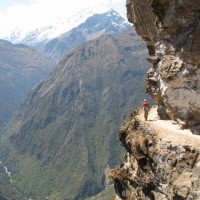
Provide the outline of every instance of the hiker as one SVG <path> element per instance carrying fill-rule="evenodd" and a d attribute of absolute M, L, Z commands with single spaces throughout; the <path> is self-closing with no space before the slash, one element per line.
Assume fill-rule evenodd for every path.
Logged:
<path fill-rule="evenodd" d="M 149 109 L 149 103 L 145 98 L 143 104 L 144 117 L 145 121 L 147 121 Z"/>

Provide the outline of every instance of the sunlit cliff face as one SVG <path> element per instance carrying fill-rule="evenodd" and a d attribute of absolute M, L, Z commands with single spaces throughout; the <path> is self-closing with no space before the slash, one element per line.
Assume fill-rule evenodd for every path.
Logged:
<path fill-rule="evenodd" d="M 146 91 L 154 98 L 158 105 L 158 113 L 161 118 L 170 118 L 178 122 L 181 127 L 185 128 L 189 127 L 195 134 L 199 134 L 200 126 L 200 61 L 200 1 L 190 0 L 163 0 L 127 0 L 127 16 L 129 21 L 134 24 L 137 32 L 146 42 L 150 57 L 147 59 L 153 66 L 148 70 L 145 82 Z"/>

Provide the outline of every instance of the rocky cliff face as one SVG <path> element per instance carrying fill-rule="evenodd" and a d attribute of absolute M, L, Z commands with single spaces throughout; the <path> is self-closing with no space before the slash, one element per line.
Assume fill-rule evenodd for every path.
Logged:
<path fill-rule="evenodd" d="M 158 113 L 161 118 L 170 118 L 177 121 L 181 126 L 183 128 L 189 127 L 195 134 L 199 134 L 200 126 L 199 122 L 200 120 L 200 41 L 200 1 L 190 0 L 140 0 L 127 0 L 127 16 L 129 21 L 135 25 L 137 33 L 145 40 L 149 51 L 149 56 L 148 61 L 152 64 L 152 68 L 148 71 L 145 83 L 146 91 L 154 98 L 158 105 Z"/>
<path fill-rule="evenodd" d="M 110 171 L 110 176 L 113 178 L 117 195 L 116 199 L 141 200 L 200 200 L 200 140 L 199 136 L 200 132 L 200 101 L 198 100 L 200 96 L 200 34 L 200 1 L 176 0 L 127 0 L 127 14 L 128 20 L 134 24 L 137 32 L 146 42 L 149 53 L 148 61 L 153 65 L 148 71 L 145 83 L 146 90 L 154 99 L 158 106 L 157 110 L 158 114 L 161 119 L 171 119 L 175 121 L 180 125 L 182 129 L 189 128 L 190 135 L 177 133 L 171 129 L 172 123 L 164 128 L 158 124 L 168 120 L 152 120 L 145 122 L 139 118 L 135 110 L 130 116 L 129 121 L 123 123 L 119 131 L 119 139 L 126 150 L 125 161 L 114 169 Z M 183 143 L 183 137 L 187 138 Z M 198 135 L 191 134 L 194 133 Z"/>
<path fill-rule="evenodd" d="M 117 194 L 117 199 L 140 200 L 200 200 L 200 155 L 199 157 L 200 149 L 198 143 L 188 144 L 180 142 L 180 135 L 177 135 L 177 139 L 178 143 L 167 139 L 158 137 L 158 132 L 148 124 L 143 122 L 133 115 L 130 116 L 130 120 L 122 125 L 119 131 L 119 138 L 122 144 L 125 148 L 127 152 L 125 155 L 125 162 L 118 166 L 110 172 L 110 176 L 113 178 L 115 185 L 115 190 Z"/>

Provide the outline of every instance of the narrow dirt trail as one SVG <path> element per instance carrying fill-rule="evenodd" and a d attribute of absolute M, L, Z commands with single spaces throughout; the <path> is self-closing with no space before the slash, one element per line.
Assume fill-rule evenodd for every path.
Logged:
<path fill-rule="evenodd" d="M 157 114 L 157 107 L 155 106 L 153 106 L 149 112 L 148 121 L 144 121 L 143 111 L 141 110 L 138 116 L 137 117 L 139 120 L 149 125 L 152 129 L 156 131 L 158 138 L 159 138 L 167 142 L 171 142 L 174 146 L 183 145 L 187 145 L 191 146 L 195 148 L 200 148 L 200 135 L 195 135 L 188 129 L 181 129 L 179 125 L 177 124 L 172 123 L 172 121 L 170 120 L 160 120 L 158 115 Z"/>

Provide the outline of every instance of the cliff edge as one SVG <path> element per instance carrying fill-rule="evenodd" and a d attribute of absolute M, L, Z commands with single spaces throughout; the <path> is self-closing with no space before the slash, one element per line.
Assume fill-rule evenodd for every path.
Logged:
<path fill-rule="evenodd" d="M 200 134 L 200 68 L 200 1 L 190 0 L 127 0 L 127 17 L 129 22 L 133 23 L 137 32 L 143 39 L 146 43 L 149 51 L 149 56 L 148 61 L 153 65 L 148 71 L 145 83 L 146 92 L 150 94 L 156 102 L 158 106 L 158 114 L 163 119 L 167 119 L 169 118 L 175 121 L 183 128 L 190 128 L 194 134 Z"/>
<path fill-rule="evenodd" d="M 142 112 L 133 111 L 130 116 L 127 122 L 124 121 L 119 131 L 119 138 L 121 143 L 125 148 L 127 152 L 124 157 L 124 163 L 118 166 L 114 169 L 110 171 L 110 175 L 114 181 L 115 189 L 117 195 L 116 199 L 141 200 L 200 200 L 200 194 L 200 137 L 194 134 L 188 129 L 183 130 L 174 122 L 170 120 L 161 120 L 156 111 L 158 107 L 153 107 L 150 112 L 148 121 L 144 121 Z"/>

